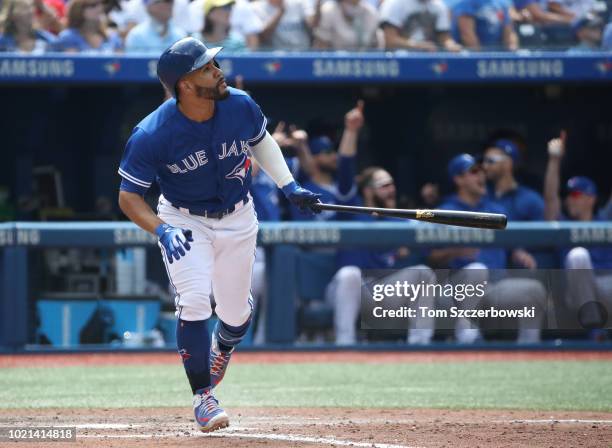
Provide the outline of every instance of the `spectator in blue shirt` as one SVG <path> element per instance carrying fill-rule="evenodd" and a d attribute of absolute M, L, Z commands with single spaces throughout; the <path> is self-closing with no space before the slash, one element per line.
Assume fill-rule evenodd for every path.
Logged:
<path fill-rule="evenodd" d="M 548 150 L 549 156 L 545 180 L 546 220 L 567 220 L 584 222 L 595 221 L 604 221 L 609 218 L 604 211 L 610 210 L 610 203 L 597 214 L 595 207 L 597 200 L 597 186 L 589 177 L 577 176 L 570 178 L 567 183 L 567 195 L 565 201 L 566 214 L 562 213 L 560 193 L 560 165 L 566 150 L 566 135 L 563 131 L 559 138 L 553 139 L 548 143 Z M 612 315 L 612 275 L 608 272 L 598 272 L 593 270 L 612 269 L 612 247 L 608 246 L 576 247 L 563 251 L 565 267 L 568 271 L 568 287 L 567 296 L 568 304 L 572 309 L 577 310 L 589 303 L 598 302 L 607 308 L 608 315 Z M 591 308 L 583 314 L 584 319 L 581 323 L 587 326 L 604 326 L 603 318 L 597 308 Z"/>
<path fill-rule="evenodd" d="M 453 37 L 470 50 L 493 49 L 504 48 L 510 50 L 517 50 L 519 45 L 518 38 L 514 30 L 507 1 L 499 0 L 460 0 L 452 7 L 453 23 Z"/>
<path fill-rule="evenodd" d="M 112 53 L 122 49 L 122 44 L 121 39 L 116 32 L 107 32 L 106 27 L 106 19 L 103 0 L 71 0 L 68 5 L 67 20 L 68 27 L 60 33 L 55 46 L 57 51 L 61 51 L 74 53 L 78 52 L 85 53 Z"/>
<path fill-rule="evenodd" d="M 577 18 L 572 24 L 572 30 L 576 39 L 577 44 L 568 50 L 568 53 L 575 54 L 588 53 L 598 51 L 600 50 L 602 40 L 603 24 L 602 19 L 591 13 L 587 14 Z"/>
<path fill-rule="evenodd" d="M 143 22 L 137 25 L 128 32 L 125 43 L 125 50 L 129 53 L 145 53 L 160 54 L 167 48 L 175 42 L 186 36 L 186 32 L 172 23 L 173 0 L 144 0 L 146 7 L 148 18 Z"/>
<path fill-rule="evenodd" d="M 439 300 L 442 306 L 464 306 L 470 310 L 485 305 L 497 305 L 505 309 L 537 306 L 536 320 L 519 319 L 518 343 L 534 343 L 540 341 L 540 329 L 547 292 L 539 281 L 529 278 L 504 278 L 496 282 L 489 281 L 491 276 L 489 270 L 496 269 L 496 275 L 502 275 L 506 265 L 506 250 L 499 248 L 474 248 L 452 247 L 431 250 L 429 259 L 433 266 L 452 269 L 456 271 L 451 277 L 450 281 L 455 284 L 471 284 L 487 282 L 486 293 L 482 299 L 473 301 L 467 299 L 459 304 L 453 301 L 449 304 Z M 456 187 L 457 193 L 447 198 L 439 208 L 450 210 L 460 210 L 478 212 L 506 213 L 506 209 L 487 196 L 485 176 L 483 169 L 470 154 L 460 154 L 449 162 L 448 173 Z M 466 319 L 457 318 L 455 329 L 455 337 L 459 343 L 472 343 L 481 337 L 479 330 Z"/>
<path fill-rule="evenodd" d="M 35 8 L 33 0 L 4 0 L 0 5 L 0 48 L 0 52 L 14 52 L 32 54 L 43 54 L 55 39 L 54 35 L 46 31 L 34 28 L 34 16 Z"/>

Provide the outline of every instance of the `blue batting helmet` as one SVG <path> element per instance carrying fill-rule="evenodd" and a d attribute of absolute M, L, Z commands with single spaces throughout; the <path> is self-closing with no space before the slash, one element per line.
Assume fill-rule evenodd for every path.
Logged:
<path fill-rule="evenodd" d="M 176 42 L 163 52 L 159 59 L 157 66 L 157 74 L 160 81 L 173 96 L 177 97 L 176 85 L 180 78 L 189 73 L 202 67 L 211 61 L 221 51 L 223 47 L 209 48 L 197 39 L 191 37 L 187 37 Z"/>

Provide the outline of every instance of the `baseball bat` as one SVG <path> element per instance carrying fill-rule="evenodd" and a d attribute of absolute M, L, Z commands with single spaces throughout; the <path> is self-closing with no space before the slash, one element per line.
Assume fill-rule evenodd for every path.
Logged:
<path fill-rule="evenodd" d="M 507 219 L 506 215 L 493 213 L 446 210 L 428 209 L 393 209 L 369 207 L 348 206 L 322 203 L 318 203 L 312 207 L 317 209 L 347 213 L 366 214 L 374 216 L 385 216 L 416 220 L 434 223 L 467 227 L 490 229 L 504 229 L 507 223 Z"/>

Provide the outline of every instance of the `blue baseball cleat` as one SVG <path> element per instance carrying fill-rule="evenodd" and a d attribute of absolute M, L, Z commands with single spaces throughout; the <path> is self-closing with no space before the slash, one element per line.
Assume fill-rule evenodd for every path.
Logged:
<path fill-rule="evenodd" d="M 234 349 L 228 352 L 220 351 L 216 335 L 213 332 L 210 353 L 210 372 L 211 384 L 213 388 L 219 384 L 225 375 L 230 359 Z"/>
<path fill-rule="evenodd" d="M 220 408 L 217 400 L 212 393 L 212 386 L 196 391 L 193 402 L 196 423 L 202 432 L 212 432 L 229 426 L 229 417 L 222 408 Z"/>

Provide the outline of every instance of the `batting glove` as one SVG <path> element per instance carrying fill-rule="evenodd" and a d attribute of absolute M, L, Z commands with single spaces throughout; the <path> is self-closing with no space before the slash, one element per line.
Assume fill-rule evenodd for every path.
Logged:
<path fill-rule="evenodd" d="M 169 263 L 172 264 L 174 259 L 179 260 L 181 256 L 185 256 L 187 251 L 189 251 L 191 247 L 189 242 L 193 242 L 192 231 L 184 229 L 176 228 L 164 223 L 159 225 L 155 230 L 155 232 L 158 237 L 160 246 L 164 248 Z"/>
<path fill-rule="evenodd" d="M 320 203 L 319 199 L 321 195 L 312 192 L 300 186 L 294 181 L 289 184 L 282 187 L 282 191 L 290 202 L 295 206 L 299 208 L 301 212 L 312 214 L 320 213 L 322 211 L 314 205 Z"/>

